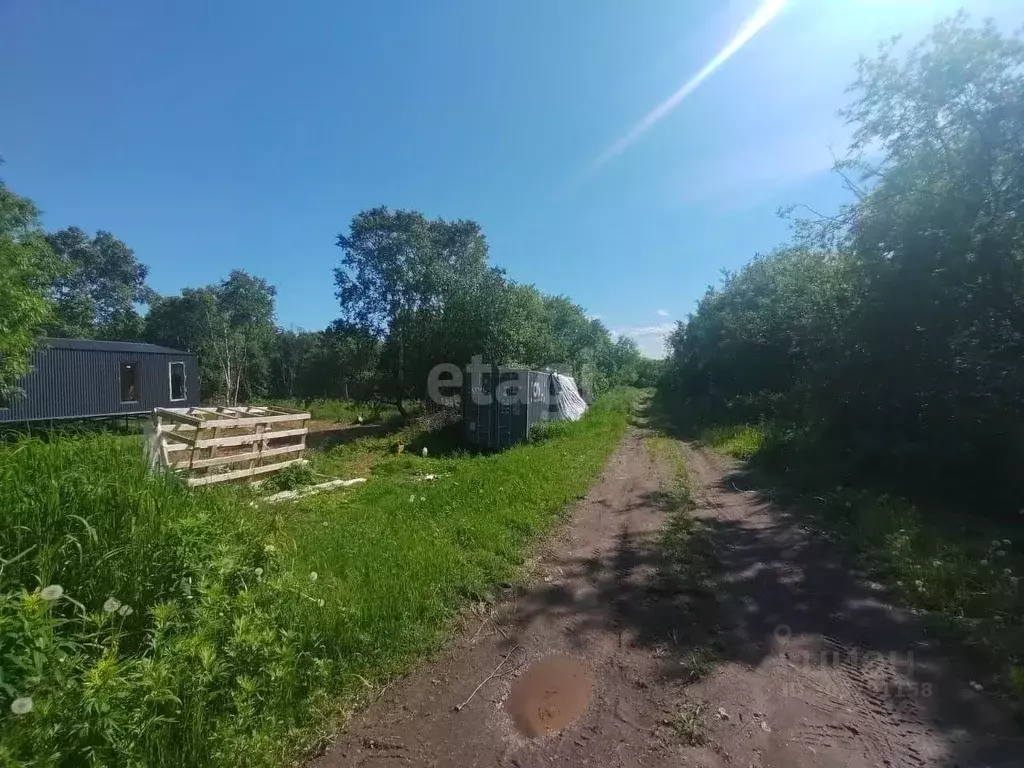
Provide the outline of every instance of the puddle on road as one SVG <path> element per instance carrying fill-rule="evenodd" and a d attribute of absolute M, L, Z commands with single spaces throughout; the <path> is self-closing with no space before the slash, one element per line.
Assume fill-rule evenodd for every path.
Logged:
<path fill-rule="evenodd" d="M 518 730 L 525 735 L 532 738 L 562 729 L 578 716 L 588 705 L 595 682 L 582 662 L 570 657 L 554 655 L 544 658 L 532 665 L 513 685 L 504 705 Z"/>

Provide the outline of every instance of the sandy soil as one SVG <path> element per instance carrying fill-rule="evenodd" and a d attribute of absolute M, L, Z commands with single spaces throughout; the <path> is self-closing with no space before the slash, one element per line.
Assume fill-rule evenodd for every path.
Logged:
<path fill-rule="evenodd" d="M 846 568 L 830 543 L 809 537 L 790 513 L 763 498 L 740 467 L 686 447 L 699 516 L 710 529 L 720 567 L 713 573 L 713 596 L 674 593 L 658 577 L 658 534 L 667 517 L 669 471 L 647 452 L 642 429 L 630 431 L 597 482 L 541 553 L 534 581 L 506 595 L 488 613 L 472 618 L 442 653 L 390 687 L 342 733 L 317 766 L 694 766 L 821 767 L 1024 766 L 1024 744 L 989 697 L 971 689 L 967 672 L 949 661 L 912 615 L 889 603 L 884 589 Z M 681 713 L 699 713 L 705 740 L 694 746 L 687 730 L 672 726 Z M 694 682 L 692 659 L 713 646 L 717 660 Z"/>

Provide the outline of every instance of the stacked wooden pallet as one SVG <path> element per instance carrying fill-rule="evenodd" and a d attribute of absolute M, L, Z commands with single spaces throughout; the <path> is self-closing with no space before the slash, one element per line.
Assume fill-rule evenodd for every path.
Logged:
<path fill-rule="evenodd" d="M 166 469 L 185 472 L 189 487 L 254 478 L 305 462 L 302 456 L 306 446 L 307 424 L 311 414 L 277 406 L 239 406 L 230 407 L 155 408 L 152 415 L 157 463 Z"/>

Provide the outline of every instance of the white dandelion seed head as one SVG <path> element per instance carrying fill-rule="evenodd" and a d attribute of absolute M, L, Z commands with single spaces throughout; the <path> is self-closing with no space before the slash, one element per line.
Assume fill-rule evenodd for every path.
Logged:
<path fill-rule="evenodd" d="M 1004 557 L 1007 553 L 1003 550 L 1001 549 L 996 552 L 996 556 L 999 557 Z"/>
<path fill-rule="evenodd" d="M 414 503 L 416 499 L 415 495 L 410 495 L 409 500 L 410 503 Z"/>
<path fill-rule="evenodd" d="M 130 615 L 134 612 L 132 608 L 128 604 L 123 604 L 118 610 L 119 616 L 126 617 Z"/>
<path fill-rule="evenodd" d="M 103 606 L 103 611 L 106 613 L 114 613 L 120 610 L 122 603 L 115 597 L 109 597 L 105 602 Z"/>
<path fill-rule="evenodd" d="M 255 575 L 258 577 L 262 577 L 264 570 L 262 567 L 256 567 L 254 570 Z"/>
<path fill-rule="evenodd" d="M 272 544 L 269 544 L 265 545 L 264 550 L 267 553 L 272 553 L 276 552 L 276 547 Z"/>
<path fill-rule="evenodd" d="M 979 692 L 983 690 L 983 686 L 975 681 L 970 681 L 970 687 L 974 689 L 975 691 Z"/>
<path fill-rule="evenodd" d="M 915 580 L 914 584 L 915 584 L 916 587 L 920 589 L 923 588 L 923 581 L 921 580 Z"/>
<path fill-rule="evenodd" d="M 324 598 L 323 600 L 322 598 L 317 600 L 317 603 L 320 608 L 324 607 L 325 603 Z"/>
<path fill-rule="evenodd" d="M 45 587 L 41 590 L 40 594 L 43 599 L 47 601 L 54 601 L 60 599 L 65 594 L 62 586 L 56 584 L 52 584 Z"/>
<path fill-rule="evenodd" d="M 986 567 L 989 565 L 989 561 L 987 559 L 983 559 L 980 561 L 980 565 Z"/>
<path fill-rule="evenodd" d="M 1011 576 L 1013 571 L 1009 568 L 1005 568 L 1003 572 L 1005 576 Z"/>
<path fill-rule="evenodd" d="M 20 716 L 28 714 L 34 710 L 34 702 L 32 698 L 26 696 L 17 698 L 10 704 L 10 709 L 13 714 Z"/>
<path fill-rule="evenodd" d="M 311 582 L 313 582 L 317 581 L 318 577 L 318 573 L 316 571 L 312 571 L 311 573 L 310 571 L 309 578 Z"/>
<path fill-rule="evenodd" d="M 942 562 L 941 561 L 936 559 L 932 561 L 932 566 L 938 568 L 942 566 Z"/>

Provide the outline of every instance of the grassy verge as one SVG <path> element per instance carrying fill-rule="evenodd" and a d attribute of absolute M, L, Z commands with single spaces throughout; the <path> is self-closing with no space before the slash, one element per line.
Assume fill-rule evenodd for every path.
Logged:
<path fill-rule="evenodd" d="M 665 436 L 654 436 L 648 440 L 649 449 L 672 469 L 673 480 L 666 490 L 669 516 L 661 533 L 659 575 L 662 589 L 669 594 L 686 594 L 689 598 L 686 626 L 677 630 L 673 639 L 687 682 L 693 682 L 707 675 L 711 670 L 718 653 L 716 636 L 720 617 L 714 592 L 713 577 L 716 560 L 714 545 L 709 532 L 692 514 L 695 505 L 682 447 L 678 440 Z"/>
<path fill-rule="evenodd" d="M 308 411 L 313 420 L 335 422 L 344 424 L 357 422 L 360 417 L 364 423 L 379 423 L 400 417 L 399 412 L 393 404 L 370 402 L 363 403 L 349 400 L 329 399 L 300 400 L 295 399 L 282 399 L 270 401 L 266 404 L 283 406 Z M 410 402 L 405 405 L 410 412 L 418 412 L 418 404 Z"/>
<path fill-rule="evenodd" d="M 136 439 L 91 435 L 50 442 L 27 440 L 0 449 L 0 693 L 0 764 L 69 765 L 75 764 L 272 766 L 286 763 L 368 689 L 436 646 L 464 601 L 487 597 L 496 583 L 516 578 L 531 540 L 557 520 L 559 511 L 584 492 L 627 427 L 635 392 L 611 392 L 582 421 L 554 430 L 545 440 L 494 455 L 379 455 L 369 483 L 353 490 L 313 497 L 291 505 L 266 505 L 243 487 L 187 491 L 173 480 L 147 475 Z"/>
<path fill-rule="evenodd" d="M 967 510 L 924 508 L 905 499 L 845 486 L 804 487 L 799 494 L 805 503 L 799 505 L 819 533 L 846 547 L 878 578 L 897 590 L 901 599 L 996 670 L 997 682 L 1006 686 L 1020 702 L 1024 702 L 1024 596 L 1019 579 L 1024 573 L 1024 548 L 1019 530 L 1000 526 Z M 743 425 L 705 429 L 699 435 L 699 440 L 713 449 L 740 458 L 757 460 L 775 450 L 770 432 L 764 427 Z M 790 494 L 797 492 L 791 489 L 779 489 Z"/>

